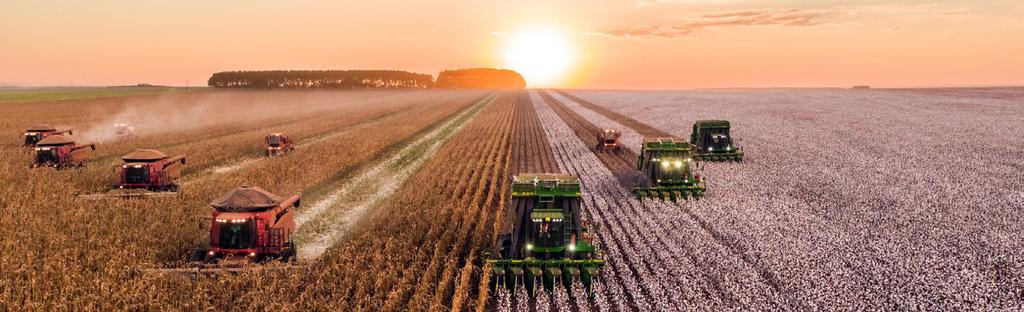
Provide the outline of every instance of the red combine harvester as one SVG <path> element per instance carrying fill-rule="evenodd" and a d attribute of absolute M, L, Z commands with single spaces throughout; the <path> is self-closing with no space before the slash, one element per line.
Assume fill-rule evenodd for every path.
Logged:
<path fill-rule="evenodd" d="M 176 196 L 179 187 L 175 180 L 180 177 L 186 163 L 185 156 L 181 155 L 175 157 L 171 157 L 159 151 L 151 149 L 140 149 L 121 157 L 124 162 L 119 168 L 119 182 L 112 186 L 113 191 L 102 194 L 78 195 L 83 198 L 95 199 L 115 197 L 126 198 L 163 196 Z"/>
<path fill-rule="evenodd" d="M 39 141 L 47 137 L 55 135 L 72 135 L 73 133 L 71 129 L 67 129 L 59 130 L 49 125 L 43 124 L 35 125 L 26 130 L 24 134 L 24 146 L 29 147 L 35 147 Z"/>
<path fill-rule="evenodd" d="M 619 139 L 622 136 L 621 131 L 613 129 L 606 128 L 598 132 L 597 136 L 598 140 L 597 145 L 597 150 L 603 152 L 608 150 L 612 150 L 616 153 L 620 152 L 620 148 Z"/>
<path fill-rule="evenodd" d="M 290 152 L 294 149 L 292 140 L 288 137 L 280 133 L 272 133 L 266 136 L 267 152 L 266 156 L 271 157 L 280 156 L 286 154 Z"/>
<path fill-rule="evenodd" d="M 300 194 L 295 194 L 285 199 L 258 187 L 242 186 L 219 197 L 210 203 L 213 207 L 210 234 L 210 249 L 194 252 L 192 261 L 200 261 L 207 265 L 212 264 L 220 268 L 230 268 L 275 259 L 287 262 L 295 260 L 296 250 L 292 239 L 296 226 L 294 219 L 295 215 L 294 209 L 300 206 Z"/>
<path fill-rule="evenodd" d="M 178 191 L 178 186 L 175 181 L 180 175 L 186 164 L 185 155 L 171 157 L 159 151 L 151 149 L 139 149 L 122 157 L 123 162 L 120 172 L 120 182 L 114 186 L 119 189 L 142 189 L 152 192 L 167 192 L 174 193 Z"/>
<path fill-rule="evenodd" d="M 83 144 L 77 144 L 69 137 L 61 135 L 51 135 L 35 143 L 36 157 L 32 168 L 43 167 L 53 167 L 59 169 L 77 167 L 83 167 L 85 162 L 90 158 L 90 150 L 95 150 L 95 144 L 91 143 Z"/>

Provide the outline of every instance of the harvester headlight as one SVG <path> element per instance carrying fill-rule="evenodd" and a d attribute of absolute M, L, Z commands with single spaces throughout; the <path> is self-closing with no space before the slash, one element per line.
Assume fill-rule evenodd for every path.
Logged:
<path fill-rule="evenodd" d="M 573 252 L 577 249 L 576 248 L 575 244 L 572 244 L 568 246 L 568 250 Z"/>
<path fill-rule="evenodd" d="M 668 167 L 669 169 L 670 164 L 669 162 L 662 162 L 662 167 L 667 169 Z"/>
<path fill-rule="evenodd" d="M 681 168 L 683 164 L 684 163 L 680 160 L 676 160 L 675 163 L 674 162 L 676 168 Z"/>
<path fill-rule="evenodd" d="M 687 158 L 686 160 L 687 162 L 691 162 L 694 160 L 691 158 Z"/>
<path fill-rule="evenodd" d="M 533 245 L 528 243 L 527 245 L 526 243 L 526 250 L 528 250 L 528 251 L 533 249 Z"/>
<path fill-rule="evenodd" d="M 708 147 L 708 151 L 713 151 L 713 147 Z"/>
<path fill-rule="evenodd" d="M 731 150 L 731 146 L 727 146 L 726 149 L 727 151 Z"/>
<path fill-rule="evenodd" d="M 128 166 L 127 165 L 123 165 L 122 168 L 128 168 Z"/>
<path fill-rule="evenodd" d="M 131 167 L 136 168 L 141 168 L 144 166 L 140 165 L 134 165 Z"/>
<path fill-rule="evenodd" d="M 256 257 L 256 253 L 255 252 L 251 252 L 247 255 L 250 257 Z"/>
<path fill-rule="evenodd" d="M 211 252 L 210 250 L 207 254 L 210 256 L 214 256 L 216 253 L 216 252 L 211 250 Z"/>

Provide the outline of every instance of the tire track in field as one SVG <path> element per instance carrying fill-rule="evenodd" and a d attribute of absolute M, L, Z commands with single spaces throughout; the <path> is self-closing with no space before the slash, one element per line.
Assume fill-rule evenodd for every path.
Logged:
<path fill-rule="evenodd" d="M 756 271 L 765 284 L 771 287 L 775 293 L 780 294 L 791 307 L 803 307 L 803 305 L 786 295 L 783 291 L 781 283 L 775 273 L 770 270 L 755 256 L 751 254 L 734 238 L 717 230 L 714 225 L 708 222 L 684 205 L 670 205 L 663 203 L 656 203 L 652 206 L 663 206 L 655 209 L 669 209 L 681 207 L 686 216 L 694 222 L 720 245 L 734 256 L 740 259 Z M 578 98 L 567 93 L 560 91 L 562 95 L 578 103 L 581 107 L 565 108 L 572 114 L 581 115 L 572 111 L 584 111 L 596 106 L 598 109 L 583 113 L 594 119 L 603 117 L 607 120 L 596 120 L 603 125 L 617 127 L 622 130 L 624 134 L 628 132 L 641 133 L 645 136 L 668 137 L 677 137 L 626 116 L 614 112 Z M 562 106 L 566 106 L 550 96 L 551 100 Z M 600 113 L 600 117 L 594 115 Z M 721 289 L 721 286 L 715 288 Z"/>
<path fill-rule="evenodd" d="M 169 141 L 153 146 L 139 147 L 140 148 L 148 148 L 160 150 L 169 149 L 219 139 L 237 134 L 243 132 L 271 132 L 271 130 L 297 124 L 310 122 L 310 117 L 317 118 L 322 117 L 325 115 L 337 115 L 343 113 L 335 111 L 329 111 L 325 112 L 311 112 L 292 116 L 288 116 L 276 123 L 261 125 L 256 128 L 248 128 L 242 125 L 219 131 L 204 132 L 195 136 L 191 136 Z M 387 117 L 411 109 L 414 105 L 405 105 L 388 110 L 383 111 L 376 115 L 366 116 L 370 119 L 378 119 Z M 115 154 L 112 154 L 92 159 L 90 162 L 109 162 L 118 159 L 123 155 Z M 389 94 L 380 98 L 367 100 L 369 102 L 379 102 L 387 99 L 396 98 L 406 94 Z M 123 140 L 117 143 L 126 144 L 135 144 L 130 140 Z M 156 134 L 162 135 L 167 133 Z"/>
<path fill-rule="evenodd" d="M 303 245 L 299 250 L 299 259 L 316 259 L 351 229 L 352 225 L 373 208 L 392 195 L 411 174 L 432 156 L 434 152 L 457 132 L 484 107 L 492 102 L 497 95 L 492 94 L 466 110 L 461 112 L 402 148 L 392 156 L 372 167 L 364 169 L 334 191 L 308 208 L 301 211 L 296 219 L 296 242 Z"/>
<path fill-rule="evenodd" d="M 601 226 L 596 229 L 599 245 L 605 251 L 606 269 L 613 268 L 618 274 L 605 276 L 616 281 L 607 285 L 611 296 L 610 300 L 617 305 L 613 307 L 601 307 L 619 311 L 629 310 L 640 311 L 648 311 L 653 310 L 660 291 L 660 282 L 655 279 L 645 259 L 632 252 L 634 248 L 643 246 L 634 246 L 620 228 L 609 226 Z M 598 202 L 593 194 L 603 184 L 599 179 L 614 179 L 614 175 L 604 167 L 587 146 L 578 140 L 573 131 L 543 99 L 535 98 L 534 102 L 537 113 L 544 126 L 544 132 L 550 143 L 562 172 L 577 175 L 583 185 L 583 207 L 589 216 L 599 223 L 610 220 L 605 219 L 605 211 L 614 212 L 615 210 Z"/>
<path fill-rule="evenodd" d="M 311 146 L 315 144 L 329 139 L 333 139 L 350 133 L 362 129 L 382 123 L 406 113 L 410 113 L 412 106 L 392 111 L 361 121 L 338 128 L 325 130 L 313 135 L 311 139 L 307 139 L 295 144 L 295 149 Z M 266 161 L 271 161 L 271 158 L 265 157 L 250 157 L 252 156 L 239 159 L 225 159 L 229 164 L 214 166 L 195 173 L 190 174 L 182 179 L 180 183 L 183 187 L 187 185 L 205 180 L 219 174 L 223 174 L 241 170 L 256 164 Z M 284 155 L 277 158 L 277 160 L 285 160 L 288 155 Z M 272 126 L 265 129 L 273 128 L 278 126 Z"/>

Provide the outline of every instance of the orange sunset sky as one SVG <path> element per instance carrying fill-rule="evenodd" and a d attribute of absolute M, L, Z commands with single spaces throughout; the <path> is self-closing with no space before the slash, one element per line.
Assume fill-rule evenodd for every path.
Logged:
<path fill-rule="evenodd" d="M 287 69 L 397 69 L 434 74 L 444 69 L 484 66 L 515 69 L 523 73 L 531 87 L 658 89 L 721 87 L 846 87 L 856 84 L 891 87 L 1024 85 L 1024 1 L 784 1 L 726 0 L 522 1 L 16 1 L 0 2 L 0 86 L 159 84 L 203 86 L 212 72 L 226 70 Z"/>

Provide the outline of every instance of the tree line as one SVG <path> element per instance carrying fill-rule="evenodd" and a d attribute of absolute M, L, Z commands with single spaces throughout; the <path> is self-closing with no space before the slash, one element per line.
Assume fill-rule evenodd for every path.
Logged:
<path fill-rule="evenodd" d="M 446 70 L 441 72 L 436 81 L 431 75 L 395 70 L 281 70 L 259 71 L 228 71 L 215 73 L 208 79 L 208 86 L 216 88 L 281 89 L 348 89 L 371 88 L 525 88 L 525 80 L 515 71 L 484 68 L 472 68 L 470 69 Z"/>

